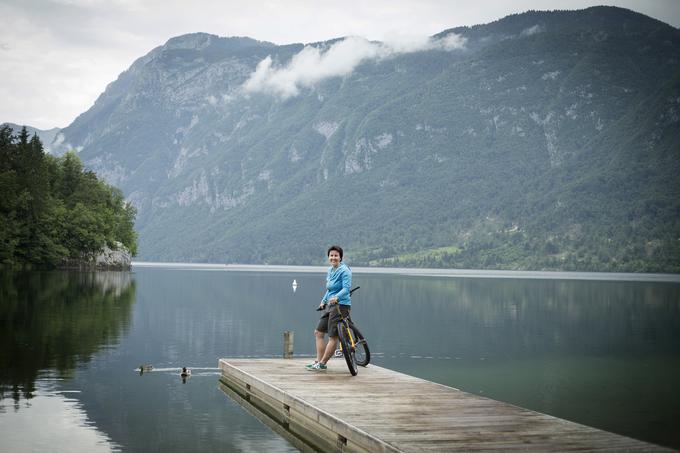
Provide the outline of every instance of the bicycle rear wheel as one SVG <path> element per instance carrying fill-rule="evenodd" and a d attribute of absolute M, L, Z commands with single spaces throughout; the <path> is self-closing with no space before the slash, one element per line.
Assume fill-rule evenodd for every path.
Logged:
<path fill-rule="evenodd" d="M 351 327 L 353 331 L 355 342 L 355 357 L 357 365 L 365 367 L 370 363 L 370 352 L 368 344 L 366 340 L 356 326 L 352 323 Z"/>
<path fill-rule="evenodd" d="M 348 326 L 343 322 L 338 322 L 338 331 L 339 341 L 341 342 L 343 355 L 347 364 L 349 370 L 352 376 L 356 376 L 358 372 L 355 356 L 354 348 L 352 346 L 350 339 L 350 334 Z"/>

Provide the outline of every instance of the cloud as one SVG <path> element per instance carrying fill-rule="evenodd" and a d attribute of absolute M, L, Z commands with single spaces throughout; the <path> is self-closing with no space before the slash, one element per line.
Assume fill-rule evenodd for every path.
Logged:
<path fill-rule="evenodd" d="M 439 39 L 439 44 L 443 50 L 450 51 L 460 49 L 464 49 L 466 44 L 467 38 L 464 37 L 455 33 L 449 33 L 449 34 L 440 40 Z"/>
<path fill-rule="evenodd" d="M 278 44 L 319 42 L 342 36 L 360 36 L 385 42 L 390 31 L 404 30 L 424 36 L 435 34 L 451 27 L 487 23 L 513 13 L 546 8 L 546 0 L 520 0 L 513 2 L 482 0 L 453 2 L 449 0 L 345 0 L 341 2 L 310 0 L 264 1 L 238 0 L 106 0 L 0 0 L 0 16 L 4 19 L 0 31 L 0 120 L 47 129 L 67 125 L 78 115 L 90 107 L 104 88 L 134 61 L 170 38 L 187 33 L 204 32 L 222 36 L 245 36 Z M 605 3 L 635 10 L 680 27 L 680 0 L 557 0 L 549 4 L 551 9 L 576 9 Z M 394 43 L 405 47 L 404 51 L 422 41 L 417 39 Z M 456 37 L 450 35 L 440 43 L 449 42 L 455 49 Z M 280 67 L 272 62 L 269 74 Z M 304 85 L 292 85 L 299 91 Z"/>
<path fill-rule="evenodd" d="M 520 34 L 520 36 L 530 36 L 539 33 L 543 32 L 543 27 L 542 27 L 538 25 L 534 25 L 534 26 L 524 29 Z"/>
<path fill-rule="evenodd" d="M 254 72 L 244 85 L 245 90 L 249 92 L 266 91 L 278 94 L 285 98 L 297 95 L 300 87 L 309 87 L 326 78 L 344 75 L 349 73 L 364 60 L 378 58 L 385 54 L 387 49 L 362 38 L 350 37 L 331 45 L 327 50 L 313 46 L 305 46 L 300 52 L 295 55 L 287 66 L 280 68 L 275 68 L 270 56 L 261 61 Z"/>
<path fill-rule="evenodd" d="M 90 107 L 110 82 L 127 67 L 139 54 L 136 40 L 125 32 L 116 33 L 117 28 L 100 15 L 88 15 L 89 11 L 72 3 L 67 5 L 47 2 L 40 6 L 36 0 L 6 3 L 0 0 L 0 15 L 7 18 L 0 30 L 0 100 L 0 120 L 43 129 L 66 126 L 80 113 Z M 102 30 L 95 33 L 94 29 L 99 26 Z M 81 24 L 75 28 L 74 23 Z"/>
<path fill-rule="evenodd" d="M 301 89 L 312 87 L 320 81 L 349 74 L 361 63 L 372 60 L 377 61 L 386 59 L 397 55 L 427 50 L 442 50 L 449 51 L 465 49 L 466 38 L 454 33 L 450 33 L 442 38 L 395 37 L 384 42 L 374 42 L 358 37 L 348 37 L 329 46 L 305 46 L 299 53 L 295 54 L 286 66 L 276 66 L 270 55 L 259 62 L 255 70 L 242 87 L 246 93 L 262 92 L 277 95 L 284 99 L 298 95 Z"/>

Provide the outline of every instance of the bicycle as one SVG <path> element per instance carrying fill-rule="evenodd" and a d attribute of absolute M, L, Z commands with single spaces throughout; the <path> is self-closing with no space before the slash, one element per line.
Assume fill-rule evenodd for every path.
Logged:
<path fill-rule="evenodd" d="M 365 367 L 370 363 L 370 352 L 367 341 L 356 326 L 349 317 L 343 317 L 338 304 L 335 304 L 335 308 L 342 318 L 338 323 L 338 334 L 341 350 L 351 374 L 356 377 L 358 370 L 357 365 Z M 360 288 L 358 286 L 350 290 L 350 295 Z M 325 309 L 325 305 L 316 309 L 318 311 Z"/>

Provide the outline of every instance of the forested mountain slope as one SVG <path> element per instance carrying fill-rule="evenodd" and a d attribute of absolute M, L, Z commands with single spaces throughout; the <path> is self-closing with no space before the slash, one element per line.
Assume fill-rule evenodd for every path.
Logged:
<path fill-rule="evenodd" d="M 85 164 L 120 188 L 138 209 L 139 257 L 144 260 L 318 264 L 328 243 L 342 243 L 352 264 L 486 268 L 680 272 L 680 30 L 632 11 L 610 7 L 597 7 L 579 11 L 531 12 L 510 16 L 493 23 L 444 31 L 419 46 L 390 46 L 354 38 L 314 44 L 279 46 L 246 38 L 224 38 L 200 33 L 174 38 L 138 60 L 104 91 L 93 107 L 62 131 L 61 149 L 76 148 Z"/>

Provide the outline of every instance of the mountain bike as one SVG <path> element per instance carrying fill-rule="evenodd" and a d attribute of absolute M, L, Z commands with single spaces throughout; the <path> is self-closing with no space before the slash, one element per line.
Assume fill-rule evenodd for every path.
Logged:
<path fill-rule="evenodd" d="M 342 319 L 337 323 L 340 348 L 347 364 L 349 371 L 353 376 L 357 375 L 358 371 L 357 365 L 365 367 L 370 363 L 370 352 L 368 344 L 365 338 L 353 322 L 350 317 L 343 317 L 338 304 L 335 304 L 335 309 Z M 350 292 L 350 296 L 354 292 L 361 287 L 355 287 Z M 326 306 L 317 308 L 317 311 L 323 310 Z"/>

